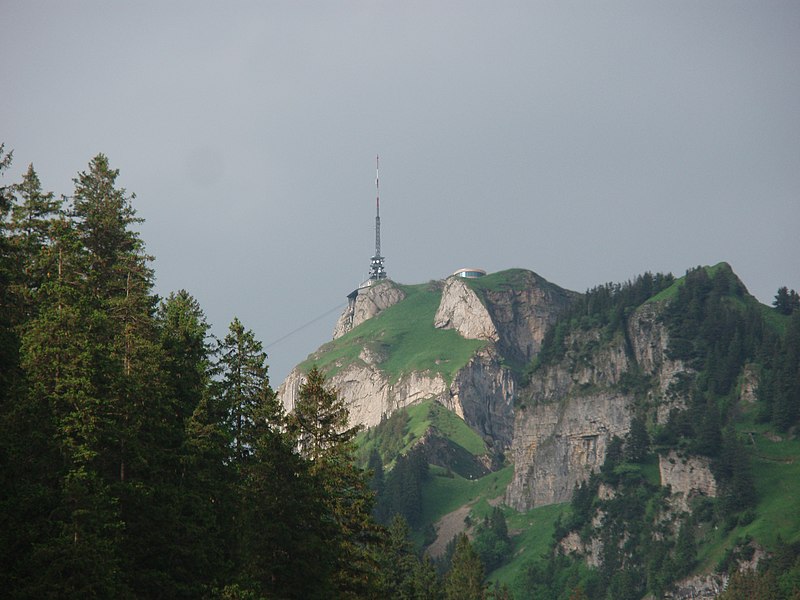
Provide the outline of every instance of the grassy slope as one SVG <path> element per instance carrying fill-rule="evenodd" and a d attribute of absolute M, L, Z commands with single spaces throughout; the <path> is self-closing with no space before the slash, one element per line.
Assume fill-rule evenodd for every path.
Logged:
<path fill-rule="evenodd" d="M 487 475 L 477 480 L 469 480 L 455 475 L 451 477 L 446 474 L 444 470 L 438 467 L 431 467 L 431 476 L 422 493 L 423 523 L 434 523 L 443 516 L 466 504 L 483 500 L 493 499 L 502 495 L 510 482 L 513 475 L 513 466 L 509 465 L 501 470 Z"/>
<path fill-rule="evenodd" d="M 701 571 L 712 571 L 722 558 L 726 550 L 734 545 L 738 539 L 750 536 L 760 545 L 768 549 L 774 549 L 779 538 L 786 542 L 800 542 L 800 439 L 787 439 L 786 435 L 780 436 L 780 440 L 769 440 L 770 426 L 756 422 L 754 409 L 749 409 L 736 423 L 737 432 L 745 438 L 752 436 L 755 446 L 751 446 L 751 459 L 755 486 L 759 495 L 754 520 L 745 526 L 738 527 L 729 532 L 709 531 L 697 550 Z"/>
<path fill-rule="evenodd" d="M 402 444 L 397 454 L 405 454 L 414 443 L 425 434 L 429 428 L 434 427 L 444 436 L 471 454 L 478 456 L 485 454 L 486 450 L 486 445 L 480 435 L 473 430 L 459 417 L 435 401 L 429 400 L 402 409 L 408 416 Z M 366 464 L 372 448 L 376 446 L 377 438 L 363 430 L 355 440 L 359 448 L 358 455 L 362 463 Z M 378 431 L 373 428 L 372 432 Z"/>
<path fill-rule="evenodd" d="M 685 281 L 685 275 L 684 277 L 676 278 L 673 284 L 647 300 L 646 302 L 656 302 L 666 300 L 671 300 L 677 296 L 678 289 L 684 285 Z M 702 267 L 708 274 L 712 278 L 719 270 L 724 269 L 732 270 L 731 269 L 727 262 L 722 262 L 715 265 Z"/>
<path fill-rule="evenodd" d="M 400 286 L 407 294 L 405 299 L 365 322 L 343 336 L 323 346 L 298 367 L 305 372 L 315 363 L 329 377 L 346 366 L 360 360 L 359 355 L 365 347 L 381 358 L 379 367 L 394 383 L 402 374 L 414 371 L 439 373 L 449 382 L 455 374 L 485 342 L 478 340 L 466 340 L 453 330 L 436 329 L 433 325 L 435 313 L 441 299 L 441 293 L 425 284 L 410 286 Z"/>
<path fill-rule="evenodd" d="M 753 296 L 746 294 L 743 300 L 735 299 L 744 307 L 746 302 L 755 304 L 759 310 L 766 323 L 775 331 L 781 334 L 785 333 L 789 318 L 788 316 L 780 314 L 771 307 L 761 303 Z M 679 289 L 684 285 L 685 277 L 681 277 L 676 279 L 672 285 L 649 299 L 645 302 L 651 302 L 668 301 L 674 299 L 677 295 Z M 730 264 L 722 262 L 712 266 L 703 267 L 711 277 L 720 270 L 724 269 L 731 270 Z"/>
<path fill-rule="evenodd" d="M 514 268 L 501 271 L 487 275 L 483 277 L 474 279 L 468 278 L 463 279 L 475 290 L 499 291 L 508 290 L 521 290 L 526 288 L 529 283 L 529 277 L 530 271 L 523 269 Z"/>
<path fill-rule="evenodd" d="M 512 559 L 488 575 L 489 582 L 505 583 L 511 590 L 515 598 L 526 598 L 528 593 L 524 579 L 527 566 L 532 562 L 542 560 L 543 556 L 549 553 L 555 528 L 555 523 L 559 516 L 565 516 L 569 509 L 569 503 L 538 507 L 524 513 L 518 513 L 509 508 L 504 509 L 512 544 Z"/>

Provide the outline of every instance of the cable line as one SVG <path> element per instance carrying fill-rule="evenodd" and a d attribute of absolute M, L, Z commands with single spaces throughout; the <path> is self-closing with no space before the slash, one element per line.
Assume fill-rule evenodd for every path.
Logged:
<path fill-rule="evenodd" d="M 292 336 L 300 331 L 322 319 L 330 314 L 343 308 L 348 304 L 345 302 L 334 307 L 328 310 L 324 313 L 318 316 L 274 341 L 264 347 L 265 350 L 274 346 Z"/>

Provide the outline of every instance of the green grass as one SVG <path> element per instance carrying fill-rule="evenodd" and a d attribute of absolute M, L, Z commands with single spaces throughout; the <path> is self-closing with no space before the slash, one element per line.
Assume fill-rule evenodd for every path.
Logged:
<path fill-rule="evenodd" d="M 437 402 L 430 402 L 428 418 L 430 423 L 438 429 L 444 436 L 474 455 L 479 456 L 486 453 L 486 444 L 479 434 L 467 425 L 465 421 L 449 410 Z"/>
<path fill-rule="evenodd" d="M 761 303 L 753 295 L 745 294 L 744 299 L 734 298 L 730 299 L 735 302 L 743 309 L 750 303 L 756 304 L 762 316 L 767 324 L 775 331 L 780 334 L 784 334 L 789 321 L 789 317 L 779 313 L 771 307 Z M 676 297 L 680 288 L 685 284 L 685 276 L 676 279 L 671 286 L 654 295 L 645 302 L 647 303 L 651 302 L 670 301 Z M 724 261 L 713 266 L 708 267 L 704 267 L 710 278 L 721 270 L 732 270 L 730 266 Z"/>
<path fill-rule="evenodd" d="M 685 283 L 685 276 L 676 278 L 672 285 L 651 297 L 645 302 L 655 302 L 674 299 L 677 295 L 678 291 Z M 719 271 L 725 269 L 732 270 L 729 264 L 725 262 L 720 262 L 715 265 L 703 267 L 709 276 L 712 277 Z"/>
<path fill-rule="evenodd" d="M 431 406 L 436 401 L 423 401 L 423 402 L 410 406 L 405 409 L 409 417 L 408 430 L 415 438 L 420 438 L 427 431 L 431 424 L 430 414 L 432 409 Z"/>
<path fill-rule="evenodd" d="M 510 290 L 521 290 L 528 289 L 530 285 L 530 279 L 532 272 L 525 269 L 514 268 L 497 272 L 478 278 L 464 278 L 464 281 L 475 290 L 499 291 Z"/>
<path fill-rule="evenodd" d="M 427 523 L 435 523 L 443 516 L 466 504 L 483 499 L 492 499 L 502 495 L 509 484 L 513 475 L 513 466 L 509 466 L 476 480 L 469 480 L 456 475 L 449 477 L 445 474 L 445 470 L 438 467 L 431 467 L 431 477 L 422 490 L 422 522 Z"/>
<path fill-rule="evenodd" d="M 769 424 L 757 423 L 755 419 L 755 410 L 752 408 L 740 416 L 736 424 L 737 431 L 746 441 L 752 431 L 755 447 L 750 446 L 752 471 L 759 496 L 753 521 L 747 525 L 738 527 L 729 532 L 724 532 L 721 528 L 709 531 L 699 547 L 700 571 L 709 571 L 714 569 L 724 555 L 726 550 L 734 546 L 737 540 L 750 535 L 758 544 L 770 550 L 775 548 L 779 536 L 785 542 L 800 542 L 800 439 L 789 439 L 784 433 L 781 441 L 772 441 L 764 435 L 771 432 Z"/>
<path fill-rule="evenodd" d="M 365 322 L 343 336 L 323 346 L 298 367 L 305 372 L 315 363 L 329 377 L 349 365 L 361 360 L 359 356 L 366 347 L 379 358 L 378 368 L 386 374 L 392 383 L 397 381 L 402 375 L 413 371 L 440 373 L 448 384 L 456 372 L 465 366 L 474 353 L 487 343 L 481 340 L 466 340 L 453 330 L 436 329 L 433 325 L 435 314 L 441 299 L 441 292 L 425 284 L 411 286 L 400 286 L 407 295 L 405 299 Z"/>
<path fill-rule="evenodd" d="M 566 516 L 569 510 L 569 503 L 564 503 L 539 507 L 523 513 L 519 513 L 508 508 L 503 508 L 512 540 L 513 554 L 510 561 L 489 574 L 488 579 L 492 583 L 497 582 L 507 584 L 516 598 L 527 598 L 529 592 L 525 587 L 524 577 L 527 567 L 531 562 L 540 561 L 550 550 L 555 523 L 559 516 Z"/>
<path fill-rule="evenodd" d="M 397 454 L 403 454 L 433 426 L 440 434 L 462 448 L 468 453 L 475 456 L 480 456 L 485 454 L 487 450 L 486 445 L 481 436 L 472 429 L 459 417 L 434 400 L 430 399 L 402 409 L 406 413 L 408 420 L 405 426 L 402 445 Z M 380 426 L 376 426 L 368 430 L 360 432 L 356 439 L 359 464 L 366 465 L 370 452 L 379 444 Z"/>
<path fill-rule="evenodd" d="M 759 307 L 762 315 L 766 323 L 773 328 L 773 330 L 781 335 L 785 334 L 790 320 L 790 316 L 779 313 L 775 308 L 759 303 Z"/>

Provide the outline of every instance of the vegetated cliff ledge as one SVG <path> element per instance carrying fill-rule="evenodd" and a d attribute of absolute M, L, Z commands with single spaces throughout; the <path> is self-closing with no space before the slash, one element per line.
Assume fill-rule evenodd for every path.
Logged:
<path fill-rule="evenodd" d="M 547 329 L 577 295 L 548 282 L 531 271 L 513 269 L 470 281 L 454 277 L 413 287 L 387 281 L 359 290 L 337 322 L 332 342 L 325 344 L 291 372 L 277 392 L 287 410 L 292 410 L 305 372 L 315 363 L 348 403 L 352 422 L 369 427 L 400 408 L 433 398 L 460 416 L 495 448 L 501 451 L 511 446 L 516 396 L 520 380 L 520 370 L 539 349 Z"/>
<path fill-rule="evenodd" d="M 672 407 L 682 408 L 685 402 L 672 384 L 688 369 L 680 362 L 672 359 L 667 355 L 668 333 L 660 318 L 663 303 L 646 303 L 637 308 L 611 339 L 605 340 L 598 328 L 580 329 L 571 333 L 564 342 L 566 351 L 560 360 L 537 371 L 526 388 L 521 391 L 515 418 L 511 456 L 516 471 L 506 494 L 506 503 L 518 510 L 527 510 L 535 506 L 569 501 L 575 485 L 584 481 L 603 464 L 608 446 L 614 435 L 623 438 L 630 430 L 636 393 L 626 382 L 634 377 L 647 382 L 647 403 L 655 408 L 656 423 L 664 423 Z"/>

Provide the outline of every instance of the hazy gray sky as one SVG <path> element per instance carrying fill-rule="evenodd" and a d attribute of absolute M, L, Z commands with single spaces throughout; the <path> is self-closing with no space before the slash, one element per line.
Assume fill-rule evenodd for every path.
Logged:
<path fill-rule="evenodd" d="M 133 193 L 148 250 L 155 256 L 158 293 L 185 288 L 198 298 L 218 335 L 236 315 L 268 346 L 273 384 L 330 336 L 336 312 L 277 345 L 273 341 L 341 303 L 366 275 L 374 244 L 374 158 L 381 154 L 382 243 L 389 277 L 404 283 L 425 282 L 469 265 L 490 271 L 523 266 L 562 286 L 579 291 L 606 281 L 623 281 L 647 270 L 683 274 L 688 267 L 728 260 L 753 294 L 768 304 L 781 284 L 800 289 L 800 2 L 663 1 L 509 2 L 295 2 L 131 2 L 3 0 L 0 4 L 0 138 L 14 153 L 14 167 L 3 183 L 14 182 L 32 161 L 48 191 L 71 194 L 73 177 L 100 151 L 121 171 L 120 183 Z"/>

